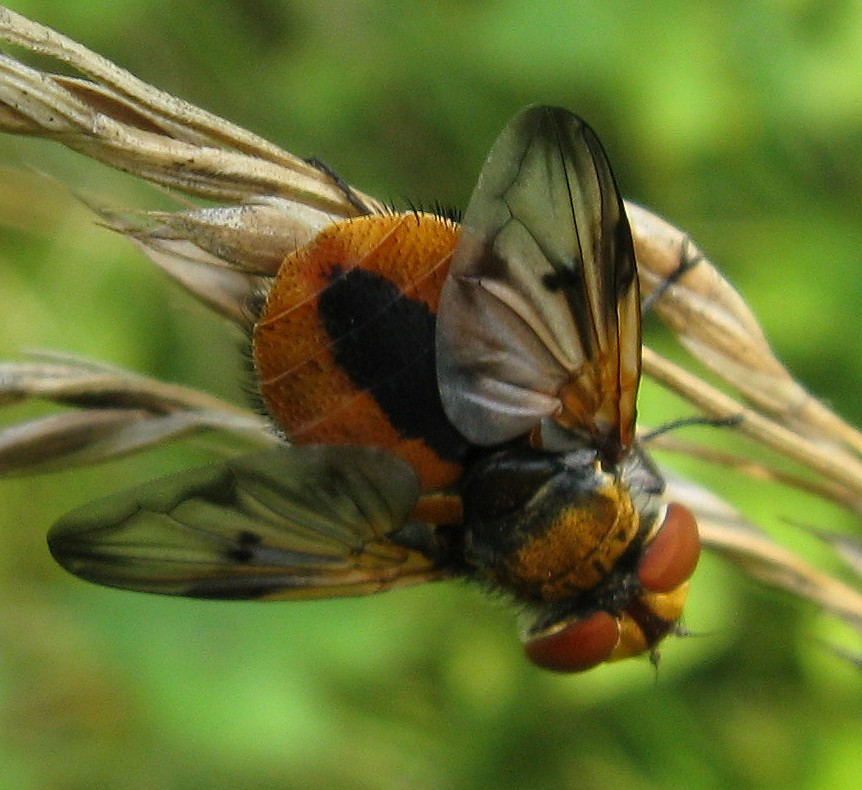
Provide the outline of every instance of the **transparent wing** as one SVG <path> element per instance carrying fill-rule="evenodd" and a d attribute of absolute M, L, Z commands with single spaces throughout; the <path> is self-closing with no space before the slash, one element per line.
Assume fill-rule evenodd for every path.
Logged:
<path fill-rule="evenodd" d="M 628 222 L 606 155 L 592 130 L 578 117 L 560 108 L 530 107 L 514 118 L 499 136 L 483 168 L 463 220 L 462 231 L 441 297 L 437 334 L 438 377 L 445 409 L 453 424 L 474 444 L 497 444 L 530 431 L 546 417 L 578 434 L 582 434 L 612 457 L 631 445 L 640 368 L 640 307 L 634 255 Z"/>
<path fill-rule="evenodd" d="M 204 598 L 271 599 L 359 595 L 443 576 L 431 557 L 393 542 L 388 535 L 404 526 L 418 498 L 418 483 L 410 467 L 387 452 L 370 448 L 297 447 L 283 446 L 175 474 L 83 506 L 62 518 L 49 533 L 50 550 L 63 567 L 80 577 L 101 584 L 133 590 Z"/>

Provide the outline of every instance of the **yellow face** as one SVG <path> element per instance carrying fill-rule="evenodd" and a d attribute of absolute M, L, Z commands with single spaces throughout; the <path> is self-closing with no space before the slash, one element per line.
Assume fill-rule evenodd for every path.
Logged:
<path fill-rule="evenodd" d="M 688 593 L 690 583 L 686 582 L 668 593 L 651 593 L 644 591 L 636 599 L 631 608 L 636 608 L 638 620 L 629 609 L 622 612 L 617 619 L 619 638 L 607 661 L 614 661 L 638 655 L 655 649 L 657 642 L 673 630 L 682 614 Z"/>

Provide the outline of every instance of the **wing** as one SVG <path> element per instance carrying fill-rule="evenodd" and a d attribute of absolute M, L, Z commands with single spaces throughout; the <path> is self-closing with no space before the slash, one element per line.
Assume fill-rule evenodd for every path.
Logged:
<path fill-rule="evenodd" d="M 461 234 L 441 297 L 437 333 L 437 370 L 444 407 L 450 420 L 471 442 L 481 445 L 497 444 L 529 432 L 547 418 L 592 442 L 613 458 L 632 443 L 640 365 L 640 304 L 631 232 L 606 155 L 592 130 L 579 117 L 556 107 L 530 107 L 514 118 L 499 136 L 483 168 L 463 220 Z"/>
<path fill-rule="evenodd" d="M 141 591 L 203 598 L 252 599 L 308 598 L 364 594 L 444 576 L 431 555 L 399 545 L 388 536 L 406 523 L 418 498 L 418 481 L 409 466 L 385 451 L 361 447 L 280 447 L 175 474 L 81 507 L 62 518 L 48 534 L 51 551 L 62 566 L 82 578 L 105 585 Z"/>

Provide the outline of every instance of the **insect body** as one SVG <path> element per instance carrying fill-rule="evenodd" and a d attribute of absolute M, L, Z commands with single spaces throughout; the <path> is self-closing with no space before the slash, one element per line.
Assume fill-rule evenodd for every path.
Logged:
<path fill-rule="evenodd" d="M 447 419 L 440 400 L 435 372 L 434 337 L 440 293 L 459 234 L 455 222 L 426 213 L 367 216 L 335 224 L 322 231 L 314 240 L 283 263 L 254 328 L 253 355 L 259 390 L 267 411 L 292 441 L 315 444 L 373 445 L 389 449 L 413 466 L 425 490 L 440 490 L 458 481 L 467 443 Z"/>
<path fill-rule="evenodd" d="M 508 595 L 523 611 L 525 651 L 536 664 L 552 670 L 579 671 L 609 660 L 652 651 L 679 619 L 699 551 L 696 523 L 686 507 L 662 502 L 662 478 L 634 440 L 635 402 L 640 373 L 640 306 L 632 241 L 621 199 L 600 142 L 582 120 L 562 109 L 533 106 L 511 120 L 491 151 L 460 227 L 446 218 L 422 213 L 371 215 L 333 224 L 282 264 L 253 330 L 253 357 L 259 392 L 266 410 L 291 444 L 165 478 L 81 508 L 62 519 L 48 536 L 53 554 L 68 570 L 95 582 L 144 591 L 214 598 L 303 598 L 361 594 L 434 579 L 467 576 Z"/>

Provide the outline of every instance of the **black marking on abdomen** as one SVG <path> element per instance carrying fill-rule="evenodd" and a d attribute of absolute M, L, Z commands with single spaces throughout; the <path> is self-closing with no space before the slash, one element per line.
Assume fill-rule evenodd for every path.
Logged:
<path fill-rule="evenodd" d="M 424 303 L 404 296 L 395 284 L 380 275 L 361 269 L 343 270 L 334 266 L 329 284 L 319 297 L 319 314 L 321 322 L 333 342 L 332 352 L 336 361 L 357 388 L 367 391 L 379 405 L 395 429 L 406 438 L 421 439 L 445 461 L 459 461 L 466 450 L 466 442 L 446 418 L 438 393 L 434 344 L 436 318 Z"/>

